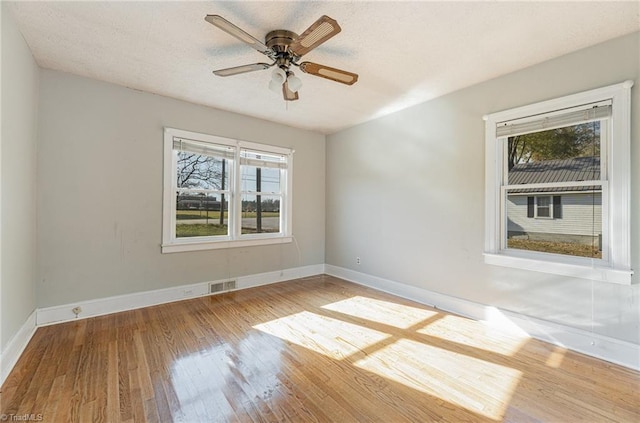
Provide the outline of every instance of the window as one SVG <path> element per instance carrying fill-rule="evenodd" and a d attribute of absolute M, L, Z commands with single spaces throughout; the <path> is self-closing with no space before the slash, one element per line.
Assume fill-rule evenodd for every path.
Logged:
<path fill-rule="evenodd" d="M 280 233 L 280 206 L 283 202 L 283 196 L 281 186 L 281 176 L 287 165 L 286 156 L 242 149 L 240 155 L 241 171 L 242 220 L 241 229 L 241 234 L 260 233 Z"/>
<path fill-rule="evenodd" d="M 630 179 L 630 89 L 634 83 L 628 82 L 493 114 L 486 117 L 486 191 L 485 263 L 625 284 L 631 283 L 629 225 Z"/>
<path fill-rule="evenodd" d="M 561 202 L 562 196 L 527 196 L 527 218 L 549 218 L 558 219 L 562 218 L 562 213 Z M 508 197 L 509 201 L 516 202 L 515 198 L 515 194 L 512 193 L 512 195 Z"/>
<path fill-rule="evenodd" d="M 536 203 L 535 218 L 552 218 L 551 209 L 551 202 L 549 196 L 536 196 Z"/>
<path fill-rule="evenodd" d="M 162 253 L 291 242 L 291 224 L 292 150 L 284 148 L 230 139 L 169 128 L 164 129 L 164 188 Z"/>

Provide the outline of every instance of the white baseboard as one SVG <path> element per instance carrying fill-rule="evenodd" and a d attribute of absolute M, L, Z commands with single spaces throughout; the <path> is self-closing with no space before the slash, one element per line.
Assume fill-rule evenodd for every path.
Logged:
<path fill-rule="evenodd" d="M 485 322 L 502 330 L 513 331 L 591 356 L 636 370 L 640 370 L 640 345 L 620 340 L 602 335 L 531 317 L 439 293 L 362 273 L 333 265 L 325 265 L 325 273 L 343 279 L 437 308 L 477 320 Z"/>
<path fill-rule="evenodd" d="M 635 344 L 554 323 L 462 299 L 335 266 L 323 264 L 319 264 L 233 278 L 236 282 L 236 289 L 243 289 L 295 279 L 325 274 L 337 277 L 362 285 L 481 321 L 504 330 L 513 331 L 598 358 L 640 371 L 640 346 Z M 34 310 L 0 356 L 0 385 L 4 381 L 18 360 L 34 333 L 37 327 L 74 320 L 76 317 L 72 310 L 76 306 L 82 307 L 82 311 L 77 318 L 87 318 L 192 298 L 209 295 L 209 284 L 221 281 L 212 281 L 86 301 Z"/>
<path fill-rule="evenodd" d="M 235 277 L 217 281 L 210 281 L 155 290 L 97 299 L 38 309 L 36 313 L 36 326 L 44 326 L 85 318 L 93 317 L 171 302 L 209 295 L 209 284 L 230 280 L 236 280 L 236 289 L 242 289 L 316 275 L 324 273 L 324 264 L 318 264 L 246 276 Z M 82 310 L 77 317 L 71 310 L 75 307 L 80 307 Z"/>
<path fill-rule="evenodd" d="M 258 274 L 235 278 L 237 281 L 237 289 L 242 289 L 274 283 L 324 274 L 324 264 L 320 264 L 316 265 L 312 265 Z"/>
<path fill-rule="evenodd" d="M 1 386 L 17 362 L 36 330 L 36 309 L 29 316 L 24 323 L 10 341 L 0 355 L 0 386 Z"/>

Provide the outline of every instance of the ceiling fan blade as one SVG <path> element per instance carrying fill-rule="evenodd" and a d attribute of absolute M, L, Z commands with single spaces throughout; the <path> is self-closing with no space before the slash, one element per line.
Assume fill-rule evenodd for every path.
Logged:
<path fill-rule="evenodd" d="M 271 50 L 263 43 L 257 39 L 230 22 L 218 15 L 206 15 L 205 20 L 222 30 L 242 41 L 258 51 L 264 54 L 271 52 Z"/>
<path fill-rule="evenodd" d="M 299 99 L 299 97 L 298 92 L 294 92 L 289 89 L 288 82 L 286 79 L 285 81 L 282 86 L 283 86 L 283 94 L 284 100 L 289 101 L 294 101 Z"/>
<path fill-rule="evenodd" d="M 289 45 L 289 50 L 298 56 L 302 56 L 320 45 L 341 31 L 341 28 L 335 20 L 325 15 L 323 15 L 297 38 Z"/>
<path fill-rule="evenodd" d="M 358 79 L 358 75 L 354 73 L 310 62 L 302 62 L 299 66 L 303 72 L 321 77 L 348 85 L 353 85 Z"/>
<path fill-rule="evenodd" d="M 257 63 L 253 64 L 245 65 L 240 66 L 222 69 L 212 71 L 215 75 L 224 77 L 229 76 L 250 72 L 267 69 L 273 65 L 265 63 Z"/>

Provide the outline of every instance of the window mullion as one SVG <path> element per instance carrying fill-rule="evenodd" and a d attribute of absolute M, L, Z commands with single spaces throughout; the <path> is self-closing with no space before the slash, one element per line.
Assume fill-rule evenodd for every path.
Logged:
<path fill-rule="evenodd" d="M 239 239 L 241 230 L 242 197 L 241 190 L 241 163 L 240 157 L 241 148 L 236 148 L 233 172 L 233 191 L 232 195 L 233 201 L 233 220 L 230 212 L 230 220 L 232 223 L 230 230 L 232 239 Z"/>

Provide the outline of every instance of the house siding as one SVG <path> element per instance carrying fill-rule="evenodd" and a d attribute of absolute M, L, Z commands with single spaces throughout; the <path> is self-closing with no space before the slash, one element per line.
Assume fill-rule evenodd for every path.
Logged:
<path fill-rule="evenodd" d="M 602 233 L 602 200 L 601 193 L 573 193 L 561 195 L 562 217 L 557 219 L 543 218 L 527 218 L 527 197 L 534 194 L 522 195 L 509 195 L 507 199 L 508 232 L 509 236 L 518 236 L 525 235 L 529 238 L 541 240 L 557 241 L 563 238 L 570 241 L 590 243 Z"/>

